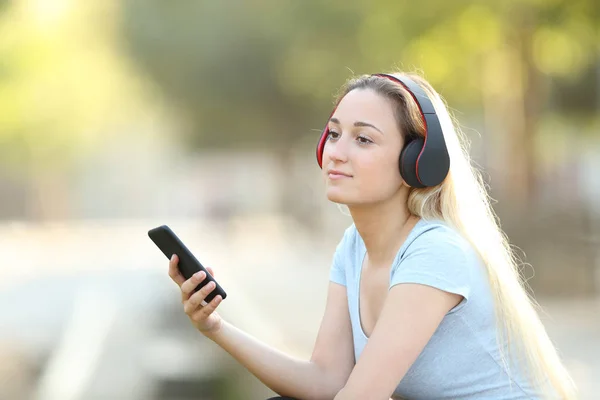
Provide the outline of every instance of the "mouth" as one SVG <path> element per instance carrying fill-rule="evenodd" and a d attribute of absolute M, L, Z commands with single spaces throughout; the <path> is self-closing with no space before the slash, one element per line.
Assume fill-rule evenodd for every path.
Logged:
<path fill-rule="evenodd" d="M 334 170 L 329 170 L 328 173 L 328 178 L 331 179 L 335 180 L 340 179 L 349 178 L 353 177 L 351 175 L 344 173 L 340 171 Z"/>

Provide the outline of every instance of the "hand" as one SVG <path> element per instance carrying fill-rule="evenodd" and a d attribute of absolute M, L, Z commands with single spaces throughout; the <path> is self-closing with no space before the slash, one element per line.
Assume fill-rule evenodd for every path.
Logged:
<path fill-rule="evenodd" d="M 195 274 L 187 280 L 182 276 L 178 268 L 178 259 L 177 255 L 173 255 L 169 263 L 169 276 L 181 288 L 182 303 L 184 307 L 184 311 L 198 330 L 205 335 L 216 334 L 222 325 L 222 319 L 215 311 L 222 299 L 219 294 L 208 304 L 204 306 L 202 304 L 204 300 L 212 291 L 216 287 L 214 282 L 211 282 L 195 293 L 192 294 L 193 290 L 206 278 L 206 274 L 202 271 Z M 207 267 L 208 272 L 214 277 L 214 273 L 211 267 Z"/>

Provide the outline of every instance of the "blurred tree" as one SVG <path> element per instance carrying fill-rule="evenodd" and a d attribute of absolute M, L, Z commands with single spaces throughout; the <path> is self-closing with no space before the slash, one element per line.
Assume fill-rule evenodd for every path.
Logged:
<path fill-rule="evenodd" d="M 378 57 L 385 63 L 393 63 L 396 54 L 424 71 L 426 76 L 445 96 L 452 107 L 469 111 L 481 107 L 484 113 L 484 128 L 488 152 L 487 157 L 495 183 L 500 183 L 500 191 L 526 211 L 536 192 L 536 160 L 535 137 L 538 132 L 538 122 L 549 97 L 550 80 L 568 79 L 572 81 L 597 62 L 597 36 L 593 31 L 599 20 L 592 0 L 582 0 L 574 2 L 560 0 L 544 1 L 532 0 L 489 3 L 465 2 L 446 4 L 425 0 L 411 6 L 404 4 L 394 12 L 382 2 L 381 7 L 372 4 L 364 11 L 371 14 L 365 21 L 373 20 L 364 30 L 364 52 L 367 58 Z M 385 51 L 388 47 L 396 51 L 386 55 Z M 399 42 L 385 38 L 406 38 Z M 586 82 L 580 82 L 580 88 L 587 88 Z"/>
<path fill-rule="evenodd" d="M 111 1 L 82 3 L 66 0 L 51 2 L 24 0 L 13 3 L 0 14 L 0 104 L 0 162 L 14 174 L 25 174 L 16 178 L 31 182 L 29 216 L 43 219 L 68 217 L 67 178 L 66 170 L 78 159 L 86 156 L 112 130 L 108 128 L 131 117 L 140 101 L 140 84 L 119 57 L 114 30 L 118 10 Z"/>
<path fill-rule="evenodd" d="M 535 189 L 535 135 L 548 90 L 549 79 L 567 79 L 578 76 L 597 61 L 597 33 L 593 30 L 599 23 L 593 0 L 533 0 L 486 3 L 467 1 L 443 2 L 436 0 L 391 3 L 385 0 L 317 2 L 272 1 L 180 2 L 176 8 L 156 0 L 141 2 L 129 0 L 124 3 L 124 32 L 129 41 L 131 52 L 187 114 L 191 123 L 189 141 L 196 146 L 271 146 L 281 151 L 283 170 L 288 159 L 287 149 L 304 140 L 310 130 L 316 129 L 308 143 L 316 139 L 331 106 L 332 95 L 342 82 L 352 74 L 386 70 L 393 66 L 408 70 L 420 70 L 445 97 L 453 108 L 469 111 L 483 107 L 490 163 L 500 170 L 495 175 L 503 191 L 526 210 Z"/>
<path fill-rule="evenodd" d="M 281 160 L 279 169 L 282 189 L 281 207 L 284 212 L 293 212 L 292 204 L 297 203 L 299 185 L 291 178 L 291 154 L 298 143 L 317 140 L 318 132 L 308 137 L 307 132 L 322 128 L 331 106 L 331 93 L 333 86 L 342 82 L 347 71 L 331 57 L 324 60 L 321 52 L 297 53 L 302 59 L 294 60 L 289 51 L 295 40 L 308 35 L 310 27 L 302 25 L 310 21 L 307 11 L 327 11 L 328 6 L 320 3 L 305 5 L 301 2 L 287 1 L 246 2 L 242 1 L 214 2 L 179 2 L 177 8 L 157 0 L 124 2 L 124 33 L 134 56 L 185 114 L 190 122 L 187 140 L 195 147 L 259 148 L 274 150 Z M 338 31 L 332 39 L 324 36 L 319 40 L 348 47 L 352 44 L 341 35 L 352 35 L 353 27 L 346 22 L 353 14 L 345 13 L 335 26 L 329 24 L 332 33 Z M 295 75 L 281 65 L 293 67 L 297 63 L 295 72 L 309 71 L 317 77 L 325 67 L 335 79 L 322 87 L 315 87 L 316 81 L 307 81 L 307 74 Z M 305 87 L 309 89 L 305 93 L 294 89 Z M 315 93 L 321 94 L 320 102 L 315 100 Z M 329 11 L 333 17 L 335 8 Z"/>

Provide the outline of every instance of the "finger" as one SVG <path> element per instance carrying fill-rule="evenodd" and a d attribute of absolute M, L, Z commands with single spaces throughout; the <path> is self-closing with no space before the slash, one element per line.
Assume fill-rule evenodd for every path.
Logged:
<path fill-rule="evenodd" d="M 222 300 L 222 296 L 218 295 L 206 306 L 201 308 L 191 314 L 191 318 L 196 322 L 198 322 L 207 317 L 214 312 Z"/>
<path fill-rule="evenodd" d="M 210 275 L 214 277 L 215 275 L 214 270 L 210 267 L 208 267 L 206 268 Z"/>
<path fill-rule="evenodd" d="M 185 302 L 184 309 L 187 314 L 193 313 L 198 307 L 208 305 L 204 301 L 207 296 L 215 289 L 216 285 L 213 280 L 207 284 L 201 289 L 195 293 Z"/>
<path fill-rule="evenodd" d="M 178 262 L 179 260 L 177 255 L 173 254 L 169 262 L 169 275 L 172 280 L 180 286 L 184 283 L 185 279 L 179 270 L 178 266 Z"/>
<path fill-rule="evenodd" d="M 189 279 L 184 282 L 181 286 L 182 296 L 182 300 L 184 301 L 188 300 L 197 286 L 206 278 L 206 274 L 202 271 L 196 273 Z"/>

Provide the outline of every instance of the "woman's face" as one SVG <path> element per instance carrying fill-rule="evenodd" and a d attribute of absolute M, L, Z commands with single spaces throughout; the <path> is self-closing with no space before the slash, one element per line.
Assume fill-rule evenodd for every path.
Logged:
<path fill-rule="evenodd" d="M 403 144 L 403 139 L 396 122 L 391 101 L 369 89 L 355 89 L 348 93 L 341 101 L 328 123 L 330 133 L 323 152 L 323 171 L 328 199 L 333 202 L 348 205 L 362 205 L 384 201 L 395 195 L 404 184 L 399 171 L 399 157 Z"/>

